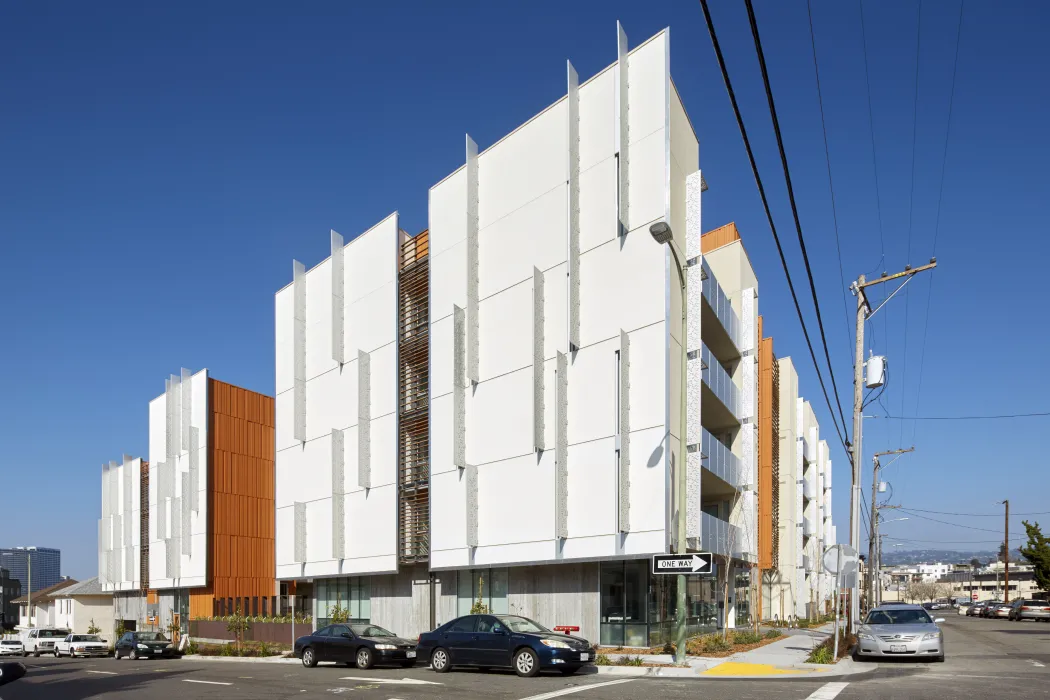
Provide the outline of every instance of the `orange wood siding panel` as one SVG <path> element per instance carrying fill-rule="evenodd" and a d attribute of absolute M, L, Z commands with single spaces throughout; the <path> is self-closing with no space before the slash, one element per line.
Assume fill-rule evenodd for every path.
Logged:
<path fill-rule="evenodd" d="M 731 222 L 701 235 L 701 253 L 705 254 L 741 239 L 739 232 L 734 222 Z"/>
<path fill-rule="evenodd" d="M 769 569 L 773 567 L 773 509 L 778 506 L 773 501 L 773 421 L 772 410 L 774 354 L 772 338 L 762 338 L 759 345 L 758 361 L 759 367 L 758 408 L 758 563 L 759 569 Z M 762 322 L 759 318 L 759 335 L 761 336 Z"/>
<path fill-rule="evenodd" d="M 274 398 L 215 380 L 209 379 L 210 423 L 209 427 L 210 475 L 209 507 L 211 548 L 211 584 L 206 592 L 202 590 L 201 608 L 212 614 L 212 599 L 274 596 L 276 592 L 275 569 Z"/>

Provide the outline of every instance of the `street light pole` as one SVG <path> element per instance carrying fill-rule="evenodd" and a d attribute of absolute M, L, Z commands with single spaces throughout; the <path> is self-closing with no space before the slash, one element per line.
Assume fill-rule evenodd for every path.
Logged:
<path fill-rule="evenodd" d="M 685 554 L 687 550 L 686 475 L 686 442 L 687 420 L 686 412 L 687 382 L 687 361 L 685 344 L 687 336 L 687 284 L 683 266 L 669 225 L 665 222 L 657 222 L 650 227 L 650 233 L 659 244 L 667 243 L 679 275 L 681 290 L 681 373 L 679 431 L 679 457 L 675 475 L 676 489 L 677 527 L 676 550 L 678 554 Z M 685 664 L 686 658 L 687 619 L 686 600 L 687 576 L 680 572 L 677 576 L 675 664 Z"/>

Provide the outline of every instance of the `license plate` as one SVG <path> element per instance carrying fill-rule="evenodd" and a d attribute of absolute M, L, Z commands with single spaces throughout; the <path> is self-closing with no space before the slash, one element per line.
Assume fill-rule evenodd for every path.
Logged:
<path fill-rule="evenodd" d="M 580 660 L 583 661 L 588 661 L 590 657 L 589 658 L 589 653 L 581 653 L 580 656 Z"/>
<path fill-rule="evenodd" d="M 890 645 L 890 653 L 906 653 L 907 649 L 906 645 Z"/>
<path fill-rule="evenodd" d="M 407 651 L 406 654 L 406 658 L 416 658 L 416 651 Z"/>

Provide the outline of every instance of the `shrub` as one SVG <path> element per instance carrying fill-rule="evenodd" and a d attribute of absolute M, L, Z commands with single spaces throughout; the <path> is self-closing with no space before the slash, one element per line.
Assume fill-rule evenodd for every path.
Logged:
<path fill-rule="evenodd" d="M 627 655 L 622 657 L 620 661 L 621 665 L 628 666 L 642 666 L 644 662 L 641 656 L 633 656 Z"/>
<path fill-rule="evenodd" d="M 186 655 L 195 655 L 199 654 L 200 649 L 198 643 L 191 640 L 186 649 Z"/>
<path fill-rule="evenodd" d="M 234 656 L 235 649 L 232 645 L 228 644 L 222 644 L 220 650 L 220 656 Z"/>
<path fill-rule="evenodd" d="M 764 635 L 765 639 L 775 639 L 784 635 L 777 629 L 770 629 Z"/>
<path fill-rule="evenodd" d="M 662 653 L 667 654 L 674 655 L 676 652 L 676 643 L 669 641 L 664 643 L 662 649 Z"/>
<path fill-rule="evenodd" d="M 718 633 L 705 635 L 691 639 L 687 651 L 694 654 L 712 653 L 729 651 L 732 645 Z"/>
<path fill-rule="evenodd" d="M 833 637 L 828 637 L 812 650 L 806 661 L 810 663 L 827 664 L 833 663 Z M 848 655 L 856 642 L 856 638 L 852 635 L 848 634 L 843 634 L 839 636 L 839 647 L 837 656 L 840 659 Z"/>
<path fill-rule="evenodd" d="M 597 666 L 608 666 L 612 665 L 612 663 L 607 655 L 603 654 L 597 654 L 595 661 Z"/>
<path fill-rule="evenodd" d="M 833 661 L 833 656 L 831 646 L 822 643 L 822 644 L 814 648 L 807 659 L 807 662 L 819 664 L 831 664 Z"/>
<path fill-rule="evenodd" d="M 759 643 L 762 639 L 762 636 L 755 632 L 750 630 L 745 631 L 735 632 L 732 637 L 733 644 L 744 645 Z"/>

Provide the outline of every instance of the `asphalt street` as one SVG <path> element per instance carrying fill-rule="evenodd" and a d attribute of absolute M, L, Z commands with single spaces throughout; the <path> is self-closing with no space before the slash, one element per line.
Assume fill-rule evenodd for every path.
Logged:
<path fill-rule="evenodd" d="M 789 679 L 749 680 L 628 678 L 593 674 L 565 677 L 547 674 L 531 679 L 518 678 L 512 672 L 460 670 L 440 675 L 422 666 L 413 669 L 379 668 L 366 671 L 327 664 L 309 670 L 293 664 L 241 663 L 216 661 L 79 659 L 25 658 L 30 668 L 26 678 L 0 689 L 3 700 L 75 700 L 144 697 L 170 697 L 230 700 L 304 698 L 343 696 L 374 700 L 493 698 L 497 700 L 544 700 L 565 696 L 578 700 L 632 700 L 643 696 L 672 700 L 701 697 L 711 700 L 781 699 L 800 700 L 926 698 L 1007 698 L 1019 700 L 1050 697 L 1050 623 L 1018 622 L 965 618 L 946 613 L 946 663 L 907 661 L 864 663 L 867 673 L 840 679 Z"/>

